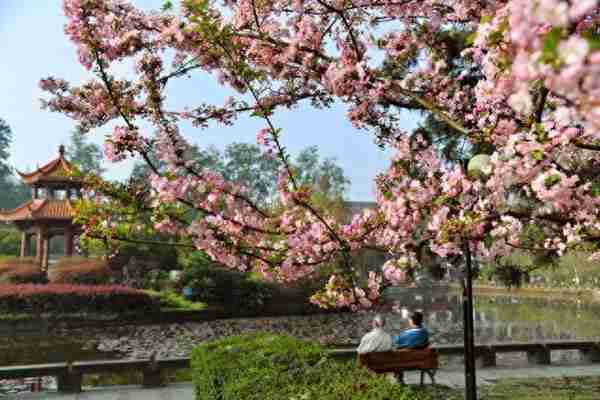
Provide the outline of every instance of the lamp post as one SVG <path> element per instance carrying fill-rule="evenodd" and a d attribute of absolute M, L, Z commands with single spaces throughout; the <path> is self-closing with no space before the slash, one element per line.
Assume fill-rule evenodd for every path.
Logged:
<path fill-rule="evenodd" d="M 475 357 L 474 332 L 473 309 L 472 272 L 472 259 L 470 245 L 470 241 L 466 239 L 463 250 L 465 259 L 465 266 L 462 282 L 462 289 L 464 341 L 465 392 L 465 400 L 477 400 L 476 370 Z M 480 179 L 486 177 L 492 172 L 492 168 L 490 156 L 485 154 L 479 154 L 470 159 L 466 167 L 467 173 L 471 177 Z"/>
<path fill-rule="evenodd" d="M 472 258 L 469 240 L 467 239 L 464 244 L 465 268 L 462 284 L 463 292 L 463 307 L 465 363 L 465 400 L 477 400 L 476 373 L 474 342 L 473 303 L 472 282 Z M 498 210 L 501 212 L 510 212 L 515 214 L 548 213 L 548 206 L 543 206 L 536 210 L 533 201 L 527 198 L 521 188 L 515 184 L 505 194 L 503 199 L 498 199 Z M 478 154 L 471 158 L 468 162 L 466 167 L 467 173 L 472 179 L 486 179 L 492 172 L 493 167 L 490 156 L 485 154 Z"/>
<path fill-rule="evenodd" d="M 462 282 L 463 292 L 462 296 L 463 306 L 464 345 L 465 385 L 465 400 L 477 400 L 476 370 L 475 359 L 474 334 L 473 311 L 472 276 L 472 263 L 470 246 L 468 241 L 464 244 L 465 264 L 465 272 Z"/>

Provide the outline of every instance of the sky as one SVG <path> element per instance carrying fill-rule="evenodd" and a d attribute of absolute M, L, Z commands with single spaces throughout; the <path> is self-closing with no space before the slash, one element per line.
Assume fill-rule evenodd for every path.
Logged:
<path fill-rule="evenodd" d="M 21 171 L 29 171 L 55 157 L 60 144 L 68 144 L 68 139 L 75 126 L 74 122 L 65 116 L 40 109 L 40 99 L 45 96 L 38 87 L 39 79 L 50 75 L 62 78 L 75 85 L 92 77 L 78 62 L 75 48 L 64 35 L 63 28 L 66 19 L 63 13 L 61 0 L 0 0 L 0 117 L 8 123 L 13 133 L 10 164 Z M 371 133 L 353 128 L 346 117 L 346 108 L 341 104 L 326 110 L 314 110 L 307 106 L 276 113 L 275 122 L 283 131 L 282 141 L 292 156 L 307 146 L 318 145 L 321 157 L 334 157 L 350 179 L 351 186 L 347 194 L 348 200 L 361 201 L 373 200 L 373 178 L 388 166 L 391 152 L 380 150 L 374 143 Z M 242 118 L 232 127 L 211 126 L 205 130 L 185 125 L 181 127 L 187 139 L 203 148 L 211 144 L 222 150 L 230 142 L 255 142 L 257 133 L 265 124 L 259 119 Z M 206 103 L 221 104 L 230 93 L 211 76 L 205 75 L 177 81 L 168 88 L 169 106 L 178 108 Z M 133 166 L 132 161 L 114 164 L 106 163 L 106 177 L 112 179 L 125 179 Z M 132 0 L 133 4 L 146 10 L 159 9 L 165 0 Z M 92 132 L 88 136 L 91 141 L 100 144 L 112 128 L 108 126 Z M 406 114 L 403 128 L 410 129 L 416 125 L 417 117 Z M 119 65 L 115 73 L 129 74 L 131 70 L 130 65 Z"/>

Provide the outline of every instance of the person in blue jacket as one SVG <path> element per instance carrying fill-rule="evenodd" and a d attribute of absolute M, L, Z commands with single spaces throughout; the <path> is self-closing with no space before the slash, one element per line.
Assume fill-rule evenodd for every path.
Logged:
<path fill-rule="evenodd" d="M 396 336 L 393 337 L 393 343 L 399 348 L 404 348 L 419 349 L 427 347 L 429 344 L 429 333 L 427 329 L 423 327 L 423 314 L 420 312 L 415 312 L 410 315 L 409 320 L 410 328 Z"/>

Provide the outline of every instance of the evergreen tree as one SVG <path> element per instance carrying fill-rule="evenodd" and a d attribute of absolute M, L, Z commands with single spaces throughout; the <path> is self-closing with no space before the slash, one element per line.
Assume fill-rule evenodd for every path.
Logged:
<path fill-rule="evenodd" d="M 98 175 L 102 175 L 105 170 L 102 166 L 103 153 L 98 145 L 93 143 L 89 143 L 84 135 L 76 131 L 72 131 L 70 138 L 70 142 L 66 150 L 66 157 L 72 162 L 84 173 L 92 173 Z"/>
<path fill-rule="evenodd" d="M 240 183 L 249 189 L 251 198 L 259 202 L 271 200 L 275 194 L 277 177 L 282 163 L 276 158 L 264 154 L 258 146 L 254 144 L 235 142 L 228 145 L 223 152 L 212 146 L 202 149 L 196 146 L 191 147 L 192 156 L 198 163 L 198 169 L 206 168 L 221 173 L 226 180 Z M 318 192 L 335 197 L 342 198 L 350 183 L 343 170 L 332 157 L 321 160 L 316 145 L 304 149 L 291 161 L 291 165 L 297 175 L 298 180 L 301 184 L 313 186 Z M 140 162 L 134 165 L 131 177 L 137 180 L 144 179 L 149 174 L 150 170 L 146 163 Z M 163 166 L 151 155 L 152 164 L 159 168 Z"/>
<path fill-rule="evenodd" d="M 10 126 L 2 119 L 0 119 L 0 192 L 3 194 L 0 197 L 0 208 L 5 209 L 12 209 L 30 199 L 30 193 L 28 187 L 15 179 L 12 169 L 8 163 L 9 154 L 9 148 L 12 141 L 12 132 Z"/>
<path fill-rule="evenodd" d="M 12 139 L 12 132 L 8 124 L 4 120 L 0 118 L 0 181 L 4 182 L 6 180 L 11 176 L 12 172 L 10 167 L 7 162 L 9 155 L 9 147 L 11 143 Z"/>

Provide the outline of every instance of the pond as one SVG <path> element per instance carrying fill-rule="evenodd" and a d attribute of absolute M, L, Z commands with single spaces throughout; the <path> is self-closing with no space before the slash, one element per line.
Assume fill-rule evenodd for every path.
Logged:
<path fill-rule="evenodd" d="M 369 330 L 372 317 L 371 313 L 355 314 L 333 314 L 287 317 L 234 319 L 194 323 L 98 328 L 60 329 L 41 335 L 31 334 L 0 338 L 0 365 L 9 365 L 56 362 L 68 360 L 85 360 L 119 358 L 146 358 L 155 351 L 159 357 L 186 357 L 195 345 L 202 341 L 220 337 L 255 331 L 265 331 L 285 333 L 329 345 L 342 344 L 354 345 Z M 477 295 L 475 299 L 475 334 L 477 343 L 517 341 L 516 342 L 600 338 L 600 303 L 547 296 L 527 297 L 504 294 L 500 295 Z M 432 333 L 432 342 L 440 344 L 461 343 L 463 339 L 461 297 L 455 293 L 438 290 L 428 293 L 414 294 L 406 298 L 397 298 L 398 306 L 394 312 L 385 313 L 388 321 L 387 328 L 392 334 L 407 327 L 406 316 L 410 310 L 420 309 L 424 311 L 427 325 Z"/>

